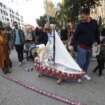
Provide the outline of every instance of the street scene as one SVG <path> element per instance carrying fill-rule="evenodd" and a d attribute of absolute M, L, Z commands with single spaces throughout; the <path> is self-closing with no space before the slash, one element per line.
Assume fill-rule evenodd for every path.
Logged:
<path fill-rule="evenodd" d="M 105 50 L 105 1 L 103 0 L 66 0 L 40 0 L 36 2 L 35 0 L 0 0 L 0 105 L 105 105 Z"/>

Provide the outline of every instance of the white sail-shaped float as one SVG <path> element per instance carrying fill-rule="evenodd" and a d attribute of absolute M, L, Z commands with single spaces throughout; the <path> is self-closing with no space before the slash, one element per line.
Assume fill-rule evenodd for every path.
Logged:
<path fill-rule="evenodd" d="M 82 70 L 81 69 L 74 60 L 71 56 L 69 52 L 68 52 L 66 48 L 60 39 L 56 32 L 55 33 L 55 43 L 58 43 L 54 45 L 56 46 L 55 49 L 56 47 L 55 54 L 55 63 L 59 63 L 75 71 L 72 72 L 75 73 L 77 70 L 77 72 L 81 72 Z"/>
<path fill-rule="evenodd" d="M 39 56 L 39 58 L 35 59 L 35 68 L 39 74 L 45 74 L 55 77 L 59 79 L 70 80 L 77 80 L 83 77 L 84 73 L 82 70 L 75 61 L 69 53 L 66 48 L 62 42 L 60 38 L 55 30 L 53 30 L 53 31 L 49 39 L 50 39 L 45 47 L 42 43 L 42 45 L 38 45 L 40 51 Z"/>

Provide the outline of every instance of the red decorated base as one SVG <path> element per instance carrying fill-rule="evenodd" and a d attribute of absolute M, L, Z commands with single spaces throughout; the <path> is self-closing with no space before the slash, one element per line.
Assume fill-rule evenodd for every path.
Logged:
<path fill-rule="evenodd" d="M 79 72 L 76 74 L 74 74 L 63 72 L 62 71 L 49 66 L 42 66 L 42 62 L 41 62 L 37 60 L 36 59 L 34 66 L 35 64 L 35 67 L 36 71 L 40 74 L 46 74 L 50 76 L 55 77 L 59 79 L 66 80 L 77 80 L 83 77 L 85 73 L 83 72 Z"/>

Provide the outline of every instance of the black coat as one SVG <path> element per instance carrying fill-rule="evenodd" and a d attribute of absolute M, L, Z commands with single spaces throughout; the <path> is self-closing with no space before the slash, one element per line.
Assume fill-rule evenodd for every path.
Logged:
<path fill-rule="evenodd" d="M 61 40 L 67 40 L 68 38 L 68 30 L 66 29 L 64 30 L 62 29 L 60 34 L 61 38 Z"/>
<path fill-rule="evenodd" d="M 48 36 L 46 32 L 41 32 L 41 34 L 40 34 L 38 39 L 37 44 L 45 44 L 46 45 L 48 41 Z"/>

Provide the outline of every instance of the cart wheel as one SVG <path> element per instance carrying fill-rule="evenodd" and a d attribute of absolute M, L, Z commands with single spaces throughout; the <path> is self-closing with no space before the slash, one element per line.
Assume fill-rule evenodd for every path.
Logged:
<path fill-rule="evenodd" d="M 62 79 L 59 79 L 56 81 L 57 85 L 60 85 L 62 81 Z"/>

